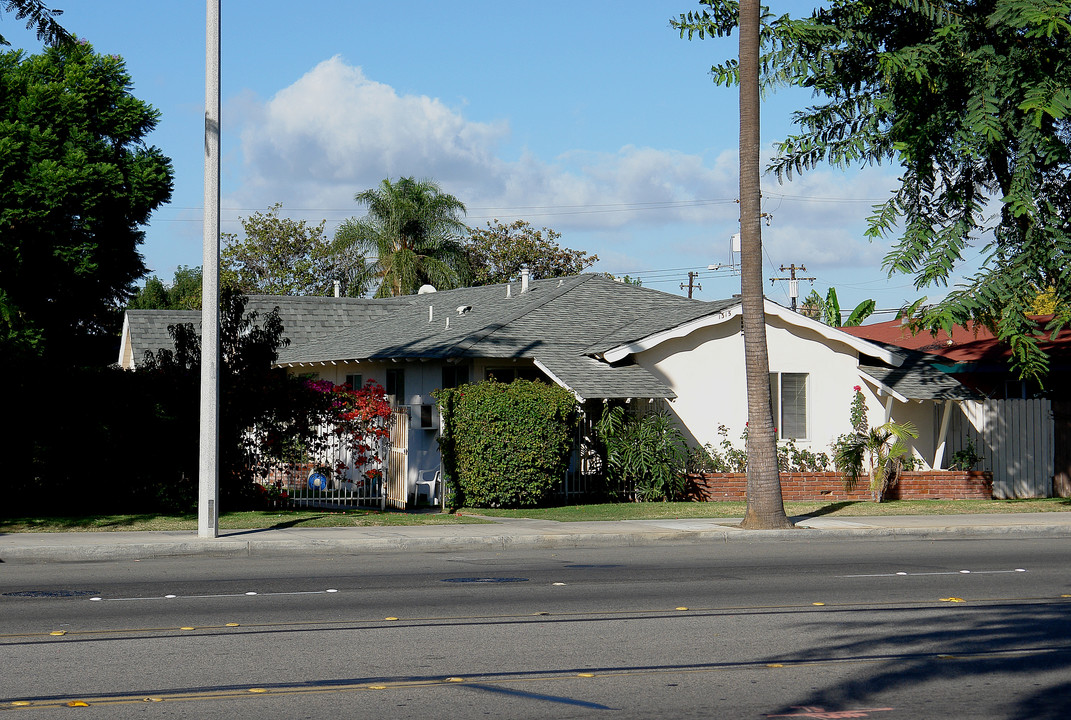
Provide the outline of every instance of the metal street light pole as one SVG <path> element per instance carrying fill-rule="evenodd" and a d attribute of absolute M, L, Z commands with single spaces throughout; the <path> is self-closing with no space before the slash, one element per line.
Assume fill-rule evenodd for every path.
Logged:
<path fill-rule="evenodd" d="M 199 457 L 198 537 L 215 539 L 218 534 L 219 468 L 219 368 L 220 364 L 218 267 L 219 263 L 220 149 L 220 12 L 221 0 L 207 0 L 206 19 L 205 130 L 202 319 Z"/>

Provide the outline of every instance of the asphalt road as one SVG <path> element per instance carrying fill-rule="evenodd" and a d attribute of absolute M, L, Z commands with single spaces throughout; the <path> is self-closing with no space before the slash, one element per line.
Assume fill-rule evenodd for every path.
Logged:
<path fill-rule="evenodd" d="M 1067 718 L 1071 704 L 1071 539 L 920 540 L 876 538 L 863 540 L 763 542 L 613 549 L 565 549 L 255 558 L 182 558 L 78 564 L 6 563 L 0 566 L 0 710 L 30 717 L 125 717 L 653 718 L 871 717 L 890 718 Z"/>

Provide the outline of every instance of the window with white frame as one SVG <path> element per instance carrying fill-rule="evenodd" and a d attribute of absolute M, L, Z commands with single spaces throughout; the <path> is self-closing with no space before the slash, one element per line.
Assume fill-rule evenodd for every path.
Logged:
<path fill-rule="evenodd" d="M 354 390 L 360 390 L 363 386 L 363 378 L 362 374 L 346 374 L 346 383 Z"/>
<path fill-rule="evenodd" d="M 772 409 L 779 440 L 799 440 L 808 438 L 807 386 L 808 382 L 808 373 L 770 373 Z"/>

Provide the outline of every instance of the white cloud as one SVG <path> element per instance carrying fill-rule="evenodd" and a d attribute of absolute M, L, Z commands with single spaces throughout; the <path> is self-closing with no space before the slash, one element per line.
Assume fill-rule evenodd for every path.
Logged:
<path fill-rule="evenodd" d="M 388 177 L 411 175 L 455 182 L 476 179 L 496 164 L 495 143 L 509 131 L 506 124 L 470 122 L 438 100 L 422 96 L 400 96 L 389 86 L 367 79 L 360 68 L 348 66 L 337 56 L 323 62 L 258 108 L 246 102 L 239 111 L 245 178 L 240 196 L 257 195 L 260 206 L 280 199 L 286 205 L 308 206 L 309 202 L 337 206 L 340 195 L 352 204 L 351 195 Z"/>
<path fill-rule="evenodd" d="M 276 201 L 292 206 L 335 206 L 340 200 L 351 205 L 352 194 L 384 179 L 408 175 L 433 178 L 480 214 L 521 216 L 553 211 L 568 224 L 598 227 L 710 217 L 710 205 L 694 206 L 691 201 L 729 197 L 735 185 L 731 166 L 722 155 L 709 167 L 702 156 L 642 147 L 626 147 L 614 154 L 568 151 L 548 162 L 526 153 L 511 161 L 500 158 L 497 149 L 510 130 L 507 121 L 476 122 L 432 97 L 398 94 L 392 87 L 373 81 L 337 56 L 323 62 L 264 104 L 243 96 L 228 105 L 241 127 L 241 145 L 244 162 L 242 188 L 228 199 L 244 207 L 261 207 Z"/>
<path fill-rule="evenodd" d="M 242 95 L 227 105 L 241 129 L 241 188 L 227 197 L 223 205 L 260 209 L 281 201 L 285 209 L 312 208 L 311 217 L 327 217 L 330 224 L 362 211 L 352 201 L 354 193 L 378 184 L 383 179 L 410 175 L 434 179 L 469 206 L 469 224 L 481 225 L 488 219 L 521 218 L 606 245 L 583 248 L 605 259 L 620 257 L 664 267 L 667 250 L 689 260 L 710 256 L 711 237 L 729 236 L 738 219 L 735 133 L 726 136 L 729 147 L 699 153 L 629 145 L 611 154 L 572 149 L 547 160 L 526 152 L 513 159 L 502 158 L 500 149 L 510 135 L 509 121 L 475 122 L 434 97 L 401 94 L 336 56 L 321 63 L 266 102 Z M 887 170 L 848 176 L 833 172 L 812 172 L 782 187 L 769 180 L 764 208 L 775 216 L 765 235 L 771 253 L 818 265 L 878 264 L 885 250 L 862 241 L 862 220 L 870 213 L 867 201 L 885 197 L 891 184 Z M 837 202 L 816 202 L 812 198 L 837 198 Z M 621 240 L 615 245 L 605 239 L 616 234 Z"/>

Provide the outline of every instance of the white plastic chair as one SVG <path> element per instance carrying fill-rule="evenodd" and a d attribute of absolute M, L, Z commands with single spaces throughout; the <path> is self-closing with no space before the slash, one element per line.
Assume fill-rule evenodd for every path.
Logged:
<path fill-rule="evenodd" d="M 418 472 L 418 478 L 414 485 L 413 495 L 414 497 L 414 505 L 418 504 L 422 494 L 426 496 L 430 504 L 436 505 L 439 495 L 440 470 L 423 470 Z"/>

